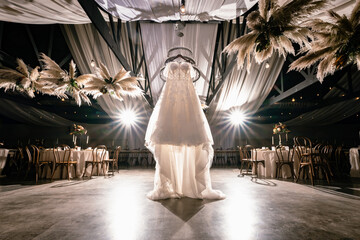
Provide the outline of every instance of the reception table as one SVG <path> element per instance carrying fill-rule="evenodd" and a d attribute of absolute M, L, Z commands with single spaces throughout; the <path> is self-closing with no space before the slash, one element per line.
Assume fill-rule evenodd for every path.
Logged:
<path fill-rule="evenodd" d="M 0 175 L 2 175 L 2 172 L 5 166 L 7 158 L 9 151 L 9 149 L 0 149 Z"/>
<path fill-rule="evenodd" d="M 76 170 L 76 174 L 73 166 L 71 166 L 70 177 L 72 178 L 76 177 L 80 178 L 84 176 L 90 176 L 92 169 L 90 164 L 85 170 L 85 161 L 91 161 L 93 157 L 92 154 L 92 149 L 80 150 L 72 149 L 71 152 L 70 159 L 77 162 Z M 54 160 L 54 158 L 53 149 L 46 149 L 41 151 L 40 155 L 40 159 L 43 160 Z M 43 173 L 42 177 L 46 176 L 46 178 L 50 178 L 51 176 L 51 172 L 49 168 L 47 168 L 47 170 Z M 61 168 L 58 168 L 55 173 L 54 178 L 55 179 L 59 179 L 60 178 Z M 67 170 L 64 169 L 62 178 L 66 178 L 67 176 Z M 62 158 L 64 153 L 65 155 L 65 150 L 60 150 L 59 153 Z M 105 154 L 105 159 L 109 159 L 109 153 L 107 150 Z M 99 163 L 99 174 L 103 174 L 103 171 Z M 93 174 L 97 174 L 97 169 L 95 168 L 93 172 Z M 107 171 L 109 169 L 106 169 L 106 173 Z M 100 152 L 97 153 L 100 154 Z"/>
<path fill-rule="evenodd" d="M 258 164 L 258 177 L 265 178 L 275 178 L 276 176 L 276 162 L 278 159 L 276 152 L 277 151 L 266 149 L 257 149 L 257 159 L 260 160 L 265 160 L 265 166 L 264 168 L 262 164 Z M 282 178 L 287 178 L 291 177 L 291 172 L 289 167 L 287 166 L 283 166 L 282 169 Z M 295 153 L 294 158 L 294 167 L 295 175 L 297 174 L 299 166 L 299 160 L 297 155 Z M 290 150 L 281 150 L 285 160 L 287 158 L 289 151 Z M 252 152 L 252 159 L 254 156 L 254 152 Z M 253 173 L 255 172 L 253 169 Z"/>
<path fill-rule="evenodd" d="M 351 177 L 360 177 L 360 165 L 359 154 L 360 148 L 351 148 L 349 152 L 350 162 L 351 165 L 350 174 Z"/>

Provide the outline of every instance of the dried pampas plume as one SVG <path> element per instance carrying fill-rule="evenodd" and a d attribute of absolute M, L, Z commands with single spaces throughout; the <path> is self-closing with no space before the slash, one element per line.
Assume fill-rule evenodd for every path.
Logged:
<path fill-rule="evenodd" d="M 247 18 L 247 25 L 252 31 L 236 39 L 227 46 L 223 51 L 229 53 L 237 52 L 237 64 L 239 68 L 243 67 L 246 57 L 247 59 L 247 69 L 249 72 L 251 63 L 250 60 L 251 56 L 254 55 L 256 62 L 260 63 L 268 59 L 276 50 L 281 55 L 286 56 L 287 53 L 295 54 L 295 51 L 292 45 L 292 42 L 298 43 L 301 46 L 309 46 L 308 37 L 312 34 L 307 28 L 302 26 L 300 22 L 305 20 L 311 14 L 325 5 L 326 0 L 299 0 L 287 1 L 283 6 L 279 6 L 277 0 L 259 0 L 259 10 L 249 14 Z"/>
<path fill-rule="evenodd" d="M 301 50 L 308 53 L 295 61 L 290 66 L 289 71 L 293 70 L 297 70 L 299 71 L 308 67 L 319 61 L 317 68 L 317 77 L 321 83 L 327 75 L 333 74 L 336 70 L 340 69 L 349 64 L 355 64 L 360 71 L 360 0 L 358 0 L 349 18 L 345 15 L 341 16 L 333 11 L 328 12 L 331 20 L 330 22 L 317 19 L 311 20 L 308 24 L 314 33 L 315 40 L 311 43 L 310 47 Z"/>
<path fill-rule="evenodd" d="M 100 63 L 100 67 L 96 67 L 96 74 L 92 75 L 92 79 L 88 83 L 84 90 L 87 94 L 91 94 L 95 98 L 104 94 L 109 94 L 109 95 L 122 101 L 124 95 L 134 96 L 134 97 L 143 95 L 142 91 L 138 84 L 138 80 L 142 80 L 137 77 L 132 77 L 129 72 L 122 68 L 121 67 L 120 71 L 112 78 L 108 70 L 104 64 Z"/>

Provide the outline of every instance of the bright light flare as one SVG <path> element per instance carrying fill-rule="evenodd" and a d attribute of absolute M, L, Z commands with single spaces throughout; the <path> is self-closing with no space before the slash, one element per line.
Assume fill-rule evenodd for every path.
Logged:
<path fill-rule="evenodd" d="M 122 123 L 127 126 L 131 126 L 135 124 L 137 121 L 137 117 L 135 113 L 131 110 L 125 110 L 122 112 L 121 113 L 119 118 L 121 122 Z"/>
<path fill-rule="evenodd" d="M 229 117 L 230 119 L 231 124 L 236 125 L 242 125 L 244 123 L 245 119 L 245 115 L 241 112 L 237 110 L 238 111 L 233 111 L 230 115 Z"/>

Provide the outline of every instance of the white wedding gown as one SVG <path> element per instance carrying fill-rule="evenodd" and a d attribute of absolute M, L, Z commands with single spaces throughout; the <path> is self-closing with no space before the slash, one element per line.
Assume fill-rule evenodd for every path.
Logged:
<path fill-rule="evenodd" d="M 190 64 L 184 63 L 171 62 L 166 67 L 167 79 L 157 104 L 156 105 L 150 119 L 145 138 L 145 145 L 153 154 L 156 161 L 156 168 L 154 180 L 154 189 L 146 195 L 151 200 L 186 197 L 204 199 L 223 199 L 226 197 L 222 192 L 212 189 L 210 175 L 210 169 L 212 162 L 214 152 L 212 147 L 213 141 L 210 129 L 191 80 L 191 72 L 192 68 Z"/>

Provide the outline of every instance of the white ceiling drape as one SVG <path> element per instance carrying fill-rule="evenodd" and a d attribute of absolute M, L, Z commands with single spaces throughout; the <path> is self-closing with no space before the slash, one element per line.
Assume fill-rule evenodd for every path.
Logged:
<path fill-rule="evenodd" d="M 236 109 L 244 113 L 251 115 L 257 111 L 270 92 L 274 85 L 283 66 L 285 59 L 277 54 L 274 54 L 267 62 L 270 67 L 266 68 L 266 62 L 259 65 L 254 62 L 252 64 L 249 73 L 246 69 L 238 70 L 235 65 L 232 69 L 218 93 L 209 107 L 209 113 L 212 119 L 216 118 L 217 115 L 231 109 Z"/>
<path fill-rule="evenodd" d="M 199 70 L 201 76 L 199 80 L 195 82 L 195 88 L 201 100 L 206 97 L 210 76 L 217 29 L 217 24 L 186 24 L 185 28 L 182 31 L 184 35 L 183 37 L 178 37 L 174 29 L 174 24 L 141 23 L 141 29 L 145 54 L 145 58 L 147 63 L 149 77 L 151 84 L 152 94 L 155 101 L 157 101 L 164 83 L 159 76 L 160 70 L 162 68 L 167 57 L 168 50 L 174 47 L 188 47 L 193 53 L 193 57 Z"/>
<path fill-rule="evenodd" d="M 93 59 L 98 66 L 101 61 L 107 68 L 113 77 L 122 67 L 120 63 L 111 50 L 92 24 L 80 24 L 78 25 L 63 25 L 64 36 L 74 59 L 81 73 L 94 73 L 94 68 L 90 66 Z M 98 98 L 98 103 L 109 116 L 115 119 L 119 117 L 119 112 L 124 109 L 128 108 L 127 103 L 129 101 L 136 101 L 140 107 L 146 104 L 144 98 L 130 98 L 126 101 L 122 101 L 106 96 L 102 96 Z M 128 34 L 132 37 L 132 32 L 128 33 L 126 28 L 122 26 L 121 31 L 121 39 L 124 39 L 120 43 L 120 50 L 131 67 L 131 56 L 128 39 Z M 130 28 L 132 29 L 136 26 L 132 24 Z M 140 72 L 144 75 L 143 68 Z"/>
<path fill-rule="evenodd" d="M 113 119 L 112 128 L 117 137 L 123 137 L 125 142 L 121 143 L 134 148 L 143 148 L 144 144 L 146 126 L 151 113 L 151 109 L 143 97 L 137 98 L 125 97 L 123 102 L 108 95 L 104 95 L 97 98 L 97 102 L 104 111 Z M 111 75 L 115 75 L 121 68 L 121 64 L 110 49 L 92 24 L 86 24 L 82 25 L 64 25 L 63 28 L 64 36 L 74 59 L 81 73 L 92 73 L 95 71 L 91 66 L 91 60 L 94 60 L 98 65 L 100 61 L 107 67 Z M 130 24 L 131 33 L 127 33 L 126 27 L 121 27 L 121 37 L 122 41 L 119 44 L 122 53 L 131 67 L 131 57 L 128 39 L 128 34 L 130 34 L 131 41 L 135 41 L 133 37 L 135 33 L 134 28 L 136 24 Z M 119 118 L 124 111 L 133 111 L 137 117 L 136 125 L 132 127 L 122 125 Z M 141 69 L 141 72 L 144 76 L 144 69 Z"/>
<path fill-rule="evenodd" d="M 91 22 L 77 0 L 35 0 L 31 1 L 27 0 L 0 0 L 0 21 L 13 22 L 27 24 L 76 24 L 89 23 Z"/>
<path fill-rule="evenodd" d="M 185 5 L 186 13 L 185 15 L 181 15 L 179 11 L 181 3 L 181 0 L 139 0 L 135 1 L 121 0 L 95 0 L 101 7 L 114 16 L 126 21 L 149 20 L 159 22 L 179 20 L 186 21 L 199 21 L 222 20 L 231 20 L 239 16 L 247 10 L 247 6 L 251 6 L 255 0 L 221 0 L 223 1 L 215 0 L 187 0 Z"/>

